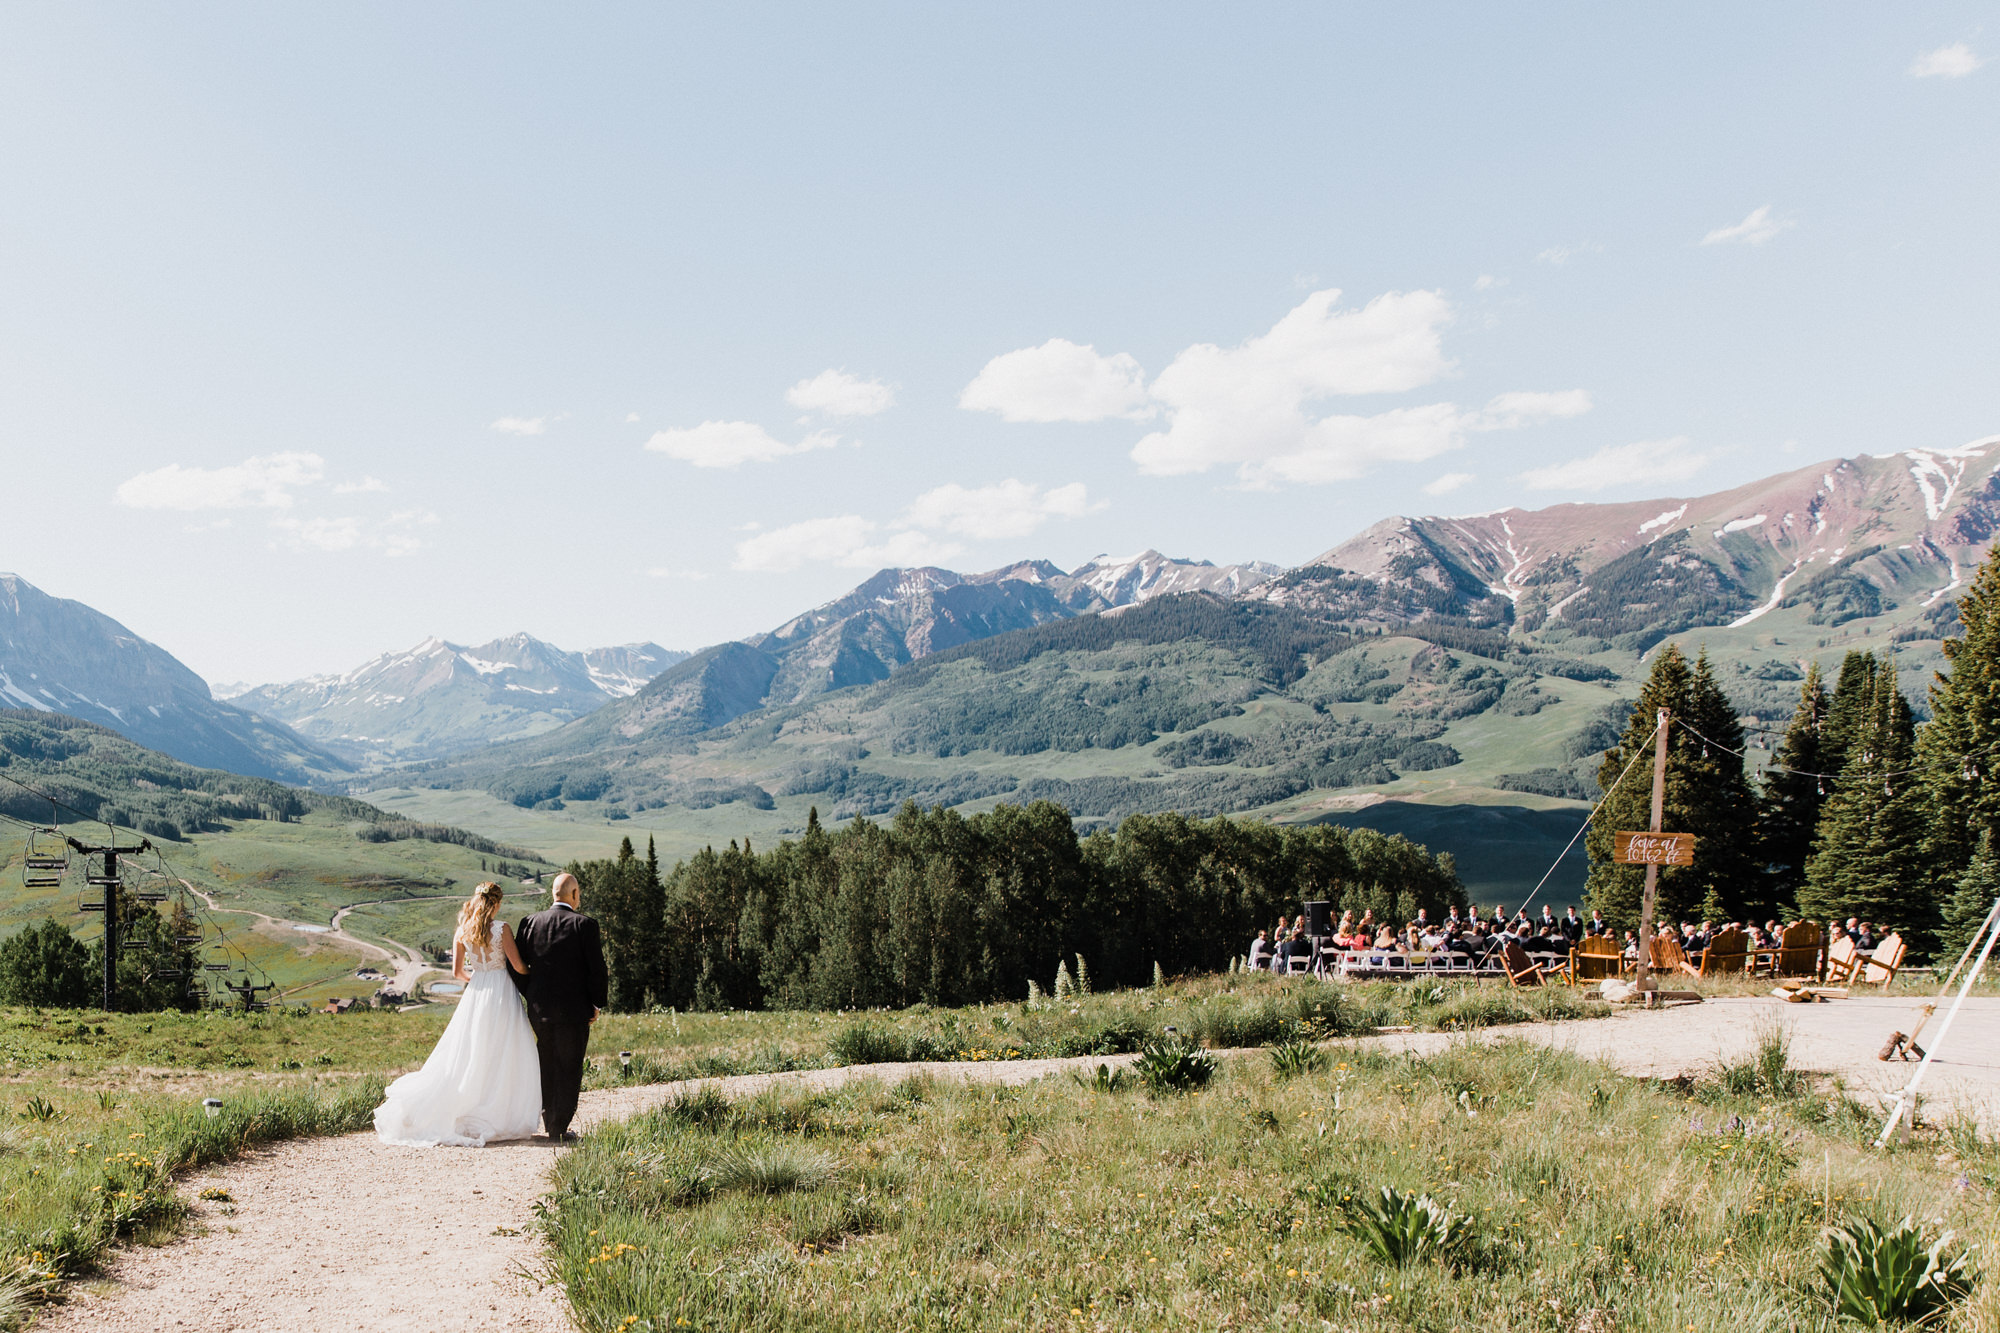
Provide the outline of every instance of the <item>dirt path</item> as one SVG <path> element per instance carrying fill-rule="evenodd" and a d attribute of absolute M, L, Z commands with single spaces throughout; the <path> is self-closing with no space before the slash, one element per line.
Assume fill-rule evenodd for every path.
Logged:
<path fill-rule="evenodd" d="M 561 1294 L 520 1277 L 540 1264 L 531 1215 L 556 1150 L 545 1142 L 503 1145 L 477 1153 L 386 1147 L 367 1133 L 288 1143 L 189 1180 L 187 1193 L 212 1185 L 228 1189 L 235 1204 L 199 1203 L 196 1233 L 161 1249 L 124 1251 L 115 1259 L 109 1282 L 94 1284 L 36 1327 L 51 1333 L 207 1330 L 270 1333 L 365 1328 L 381 1333 L 428 1333 L 432 1330 L 525 1330 L 548 1333 L 570 1328 Z M 1478 1040 L 1527 1039 L 1607 1060 L 1626 1073 L 1657 1076 L 1696 1071 L 1749 1054 L 1770 1023 L 1789 1025 L 1795 1065 L 1839 1076 L 1856 1090 L 1894 1088 L 1911 1067 L 1882 1065 L 1872 1058 L 1891 1030 L 1908 1027 L 1919 1001 L 1860 998 L 1813 1007 L 1748 997 L 1656 1012 L 1624 1012 L 1609 1019 L 1495 1029 Z M 1087 1059 L 866 1066 L 646 1086 L 586 1094 L 578 1121 L 581 1128 L 629 1117 L 691 1088 L 713 1086 L 734 1099 L 774 1085 L 827 1089 L 858 1078 L 894 1081 L 922 1071 L 944 1079 L 1015 1084 L 1100 1062 Z M 2000 998 L 1971 1001 L 1935 1064 L 1926 1102 L 1932 1114 L 1966 1110 L 1993 1127 L 2000 1102 Z M 1426 1052 L 1466 1038 L 1411 1033 L 1366 1039 L 1366 1045 Z"/>
<path fill-rule="evenodd" d="M 391 985 L 406 995 L 412 993 L 419 980 L 427 973 L 447 971 L 424 958 L 418 950 L 390 938 L 387 946 L 355 936 L 345 930 L 342 924 L 348 914 L 360 908 L 392 903 L 430 901 L 439 898 L 456 898 L 456 894 L 375 900 L 347 905 L 334 912 L 326 927 L 272 916 L 249 909 L 219 907 L 211 894 L 182 879 L 183 887 L 200 899 L 210 912 L 249 916 L 275 930 L 299 931 L 303 928 L 321 938 L 340 942 L 366 958 L 379 959 L 390 964 L 392 975 Z"/>

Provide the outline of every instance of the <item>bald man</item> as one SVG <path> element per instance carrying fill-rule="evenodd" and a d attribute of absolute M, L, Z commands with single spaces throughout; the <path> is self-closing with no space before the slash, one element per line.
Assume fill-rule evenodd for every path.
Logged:
<path fill-rule="evenodd" d="M 537 1039 L 544 1130 L 551 1139 L 568 1142 L 577 1136 L 568 1128 L 577 1108 L 591 1025 L 608 1000 L 608 980 L 598 923 L 580 910 L 580 884 L 574 876 L 563 872 L 554 879 L 552 907 L 524 919 L 514 932 L 517 946 L 527 970 L 525 992 L 527 1013 Z"/>

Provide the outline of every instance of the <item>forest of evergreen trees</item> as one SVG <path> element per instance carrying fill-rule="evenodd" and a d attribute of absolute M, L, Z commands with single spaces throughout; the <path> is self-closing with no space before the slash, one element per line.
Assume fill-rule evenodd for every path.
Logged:
<path fill-rule="evenodd" d="M 2000 792 L 1989 779 L 2000 734 L 2000 567 L 1989 557 L 1958 605 L 1962 635 L 1942 642 L 1948 666 L 1929 686 L 1932 720 L 1919 730 L 1890 656 L 1849 652 L 1830 690 L 1816 666 L 1808 668 L 1796 710 L 1760 782 L 1746 774 L 1744 730 L 1704 655 L 1691 663 L 1671 644 L 1660 652 L 1618 744 L 1605 752 L 1598 776 L 1609 797 L 1586 839 L 1592 864 L 1586 896 L 1617 925 L 1635 924 L 1644 870 L 1611 862 L 1614 832 L 1647 827 L 1656 710 L 1671 709 L 1664 826 L 1699 835 L 1694 865 L 1663 870 L 1658 891 L 1661 920 L 1865 919 L 1903 934 L 1915 954 L 1959 951 L 2000 893 L 1991 840 L 2000 818 Z"/>
<path fill-rule="evenodd" d="M 1202 821 L 1175 814 L 1130 816 L 1114 831 L 1078 838 L 1068 809 L 1041 801 L 973 815 L 908 804 L 887 824 L 858 819 L 829 833 L 813 815 L 801 837 L 760 853 L 745 845 L 705 851 L 663 873 L 651 851 L 640 857 L 627 839 L 618 858 L 572 866 L 608 943 L 613 1009 L 837 1008 L 965 1003 L 1023 997 L 1031 978 L 1049 988 L 1059 964 L 1081 954 L 1098 986 L 1143 985 L 1158 966 L 1169 974 L 1223 969 L 1258 929 L 1312 897 L 1395 920 L 1465 902 L 1454 864 L 1400 837 L 1327 825 L 1289 828 L 1220 818 Z"/>

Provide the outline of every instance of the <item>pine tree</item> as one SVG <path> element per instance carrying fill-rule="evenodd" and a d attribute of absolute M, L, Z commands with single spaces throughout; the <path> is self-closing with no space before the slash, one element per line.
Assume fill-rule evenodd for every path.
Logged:
<path fill-rule="evenodd" d="M 1937 963 L 1945 968 L 1960 957 L 1979 931 L 2000 892 L 2000 861 L 1996 861 L 1991 831 L 1983 832 L 1970 863 L 1945 902 L 1938 939 Z"/>
<path fill-rule="evenodd" d="M 1606 752 L 1597 777 L 1607 797 L 1585 840 L 1591 864 L 1586 891 L 1587 900 L 1620 927 L 1637 925 L 1645 868 L 1614 863 L 1616 832 L 1650 828 L 1651 776 L 1657 710 L 1667 708 L 1677 723 L 1669 728 L 1663 823 L 1666 831 L 1697 834 L 1693 865 L 1661 868 L 1656 921 L 1678 920 L 1705 911 L 1714 919 L 1729 919 L 1756 905 L 1763 892 L 1754 862 L 1755 804 L 1743 771 L 1741 728 L 1704 655 L 1692 667 L 1675 645 L 1661 648 L 1618 746 Z"/>
<path fill-rule="evenodd" d="M 1942 643 L 1949 670 L 1937 673 L 1930 690 L 1932 720 L 1923 730 L 1918 749 L 1930 790 L 1931 818 L 1924 842 L 1931 872 L 1940 884 L 1950 884 L 1971 860 L 1980 837 L 2000 830 L 2000 783 L 1993 781 L 1997 753 L 2000 749 L 2000 549 L 1984 560 L 1957 606 L 1963 633 Z"/>
<path fill-rule="evenodd" d="M 1764 896 L 1779 910 L 1773 915 L 1789 913 L 1804 882 L 1804 869 L 1809 856 L 1828 784 L 1819 775 L 1826 772 L 1822 740 L 1830 702 L 1817 662 L 1809 665 L 1797 707 L 1765 780 L 1759 803 L 1758 825 L 1759 855 L 1765 867 L 1766 885 Z"/>
<path fill-rule="evenodd" d="M 1820 771 L 1837 774 L 1845 768 L 1851 748 L 1868 728 L 1868 718 L 1875 696 L 1879 665 L 1873 653 L 1851 650 L 1846 655 L 1828 705 L 1827 716 L 1822 730 Z"/>
<path fill-rule="evenodd" d="M 1924 952 L 1938 921 L 1938 900 L 1924 871 L 1921 842 L 1928 823 L 1928 791 L 1916 770 L 1914 715 L 1898 685 L 1893 665 L 1871 665 L 1872 690 L 1867 708 L 1847 742 L 1847 755 L 1838 786 L 1824 807 L 1798 902 L 1801 915 L 1815 919 L 1861 918 L 1902 934 L 1913 950 Z"/>

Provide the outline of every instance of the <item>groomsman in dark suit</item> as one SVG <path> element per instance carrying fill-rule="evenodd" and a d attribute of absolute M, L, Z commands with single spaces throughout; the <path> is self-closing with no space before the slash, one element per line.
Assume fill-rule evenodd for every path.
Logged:
<path fill-rule="evenodd" d="M 1585 924 L 1578 915 L 1573 905 L 1566 910 L 1566 914 L 1560 923 L 1560 932 L 1573 948 L 1585 934 Z"/>

